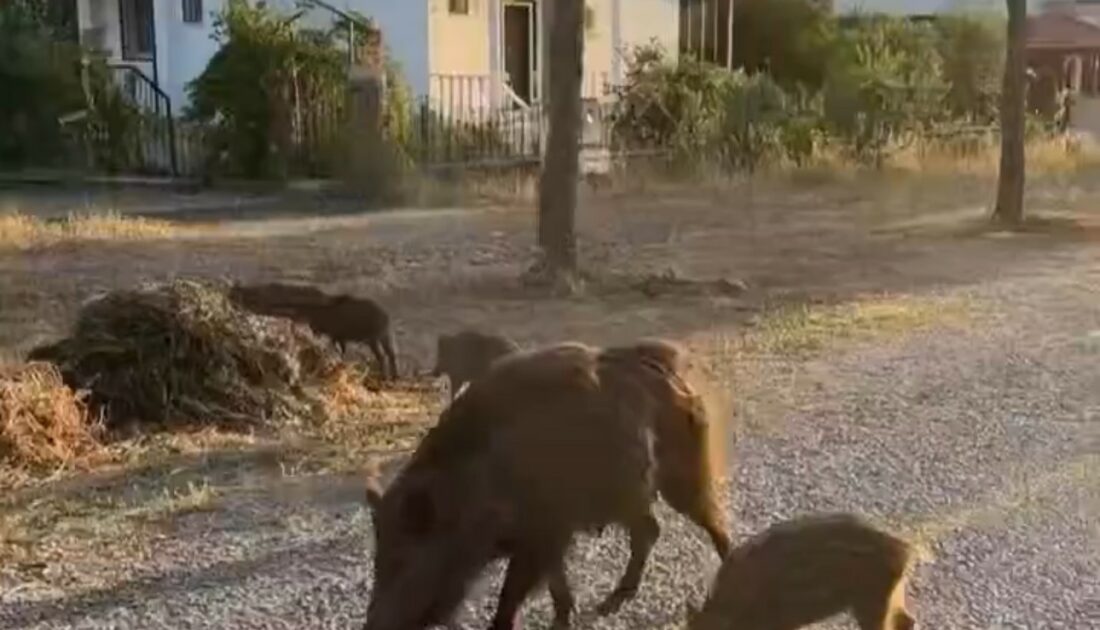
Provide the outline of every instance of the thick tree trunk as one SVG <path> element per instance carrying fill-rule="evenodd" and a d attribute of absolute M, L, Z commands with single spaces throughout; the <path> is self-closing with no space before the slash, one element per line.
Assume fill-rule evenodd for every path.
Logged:
<path fill-rule="evenodd" d="M 538 237 L 552 275 L 571 275 L 576 269 L 575 211 L 577 203 L 577 186 L 579 174 L 579 139 L 582 113 L 581 88 L 583 57 L 583 32 L 584 0 L 556 0 L 548 7 L 551 11 L 548 69 L 549 73 L 549 129 L 546 153 L 540 180 Z"/>
<path fill-rule="evenodd" d="M 1010 225 L 1017 225 L 1022 222 L 1024 213 L 1023 203 L 1025 179 L 1025 157 L 1024 134 L 1025 130 L 1026 32 L 1027 0 L 1006 0 L 1008 12 L 1007 47 L 1001 104 L 1001 154 L 998 187 L 994 219 Z"/>

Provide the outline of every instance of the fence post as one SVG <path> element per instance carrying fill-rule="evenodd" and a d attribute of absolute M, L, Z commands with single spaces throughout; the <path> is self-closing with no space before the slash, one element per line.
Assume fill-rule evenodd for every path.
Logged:
<path fill-rule="evenodd" d="M 382 130 L 385 101 L 385 75 L 381 32 L 373 27 L 366 32 L 364 42 L 349 69 L 348 108 L 348 133 L 347 137 L 349 158 L 345 175 L 345 182 L 350 188 L 375 199 L 385 194 L 392 183 L 388 180 L 393 176 L 394 156 L 390 155 L 384 140 Z"/>
<path fill-rule="evenodd" d="M 170 102 L 166 102 L 168 133 L 168 137 L 170 157 L 170 164 L 172 175 L 177 178 L 180 175 L 178 166 L 177 151 L 177 146 L 175 130 L 175 121 L 173 117 L 172 110 Z"/>

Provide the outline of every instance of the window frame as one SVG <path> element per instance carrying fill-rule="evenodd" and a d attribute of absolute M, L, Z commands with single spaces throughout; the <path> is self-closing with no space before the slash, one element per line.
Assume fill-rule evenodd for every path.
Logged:
<path fill-rule="evenodd" d="M 187 24 L 200 25 L 204 22 L 203 12 L 204 12 L 203 0 L 181 0 L 181 15 L 183 23 Z"/>
<path fill-rule="evenodd" d="M 467 16 L 471 15 L 470 0 L 448 0 L 448 14 L 454 16 Z"/>

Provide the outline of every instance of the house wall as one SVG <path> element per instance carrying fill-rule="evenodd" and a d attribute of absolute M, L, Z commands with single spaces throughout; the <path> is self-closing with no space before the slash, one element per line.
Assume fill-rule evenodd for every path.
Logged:
<path fill-rule="evenodd" d="M 495 93 L 492 77 L 497 69 L 492 56 L 497 54 L 498 46 L 491 45 L 497 17 L 491 15 L 491 0 L 469 0 L 469 13 L 465 15 L 450 14 L 447 0 L 428 0 L 428 60 L 430 76 L 428 92 L 432 99 L 448 104 L 448 109 L 458 108 L 479 110 L 491 106 Z"/>
<path fill-rule="evenodd" d="M 429 0 L 428 34 L 430 45 L 430 67 L 433 75 L 487 75 L 490 71 L 490 26 L 489 21 L 490 0 L 469 0 L 469 15 L 453 15 L 448 12 L 448 0 Z"/>
<path fill-rule="evenodd" d="M 188 104 L 186 85 L 203 73 L 211 57 L 219 50 L 219 43 L 212 38 L 214 17 L 224 9 L 225 0 L 203 0 L 203 13 L 202 22 L 188 23 L 183 20 L 181 0 L 157 0 L 156 14 L 163 17 L 158 20 L 158 62 L 161 88 L 170 96 L 175 115 L 180 116 Z"/>
<path fill-rule="evenodd" d="M 615 32 L 616 28 L 621 29 L 621 23 L 616 21 L 614 12 L 622 3 L 618 0 L 587 0 L 587 5 L 591 12 L 592 22 L 586 26 L 585 35 L 584 78 L 582 85 L 582 96 L 589 98 L 597 98 L 601 96 L 603 84 L 611 81 L 615 45 L 620 33 Z"/>
<path fill-rule="evenodd" d="M 679 23 L 680 17 L 679 0 L 620 0 L 622 7 L 622 16 L 620 20 L 622 27 L 618 54 L 619 58 L 617 71 L 612 75 L 619 82 L 625 69 L 625 58 L 634 47 L 649 44 L 653 39 L 662 46 L 671 58 L 675 58 L 679 48 Z"/>

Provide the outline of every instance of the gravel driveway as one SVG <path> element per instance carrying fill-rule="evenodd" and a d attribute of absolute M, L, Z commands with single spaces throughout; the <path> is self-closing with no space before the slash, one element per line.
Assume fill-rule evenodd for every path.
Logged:
<path fill-rule="evenodd" d="M 735 487 L 730 498 L 737 536 L 745 536 L 779 519 L 817 510 L 857 511 L 927 533 L 933 558 L 919 567 L 910 594 L 916 614 L 927 628 L 1100 628 L 1100 268 L 1096 249 L 1081 245 L 1050 253 L 1042 268 L 1033 267 L 974 286 L 958 288 L 981 306 L 977 321 L 965 328 L 933 329 L 892 342 L 848 347 L 815 359 L 770 367 L 785 373 L 795 391 L 782 417 L 757 417 L 730 451 Z M 71 594 L 30 586 L 0 593 L 0 628 L 353 628 L 362 623 L 370 580 L 369 523 L 355 480 L 303 479 L 296 492 L 272 496 L 257 492 L 234 502 L 232 512 L 199 513 L 181 517 L 142 562 L 113 565 L 105 558 L 102 570 L 124 576 L 121 587 Z M 570 567 L 582 610 L 578 626 L 596 628 L 661 628 L 678 622 L 685 597 L 699 597 L 717 564 L 702 534 L 662 509 L 664 528 L 638 599 L 613 618 L 593 622 L 587 612 L 612 586 L 625 564 L 626 546 L 618 534 L 578 542 Z M 541 595 L 526 609 L 529 627 L 543 628 L 549 625 L 548 597 Z M 487 595 L 474 602 L 467 616 L 485 618 L 493 604 Z M 481 590 L 488 595 L 500 584 L 495 570 Z M 846 618 L 826 627 L 855 627 Z"/>

